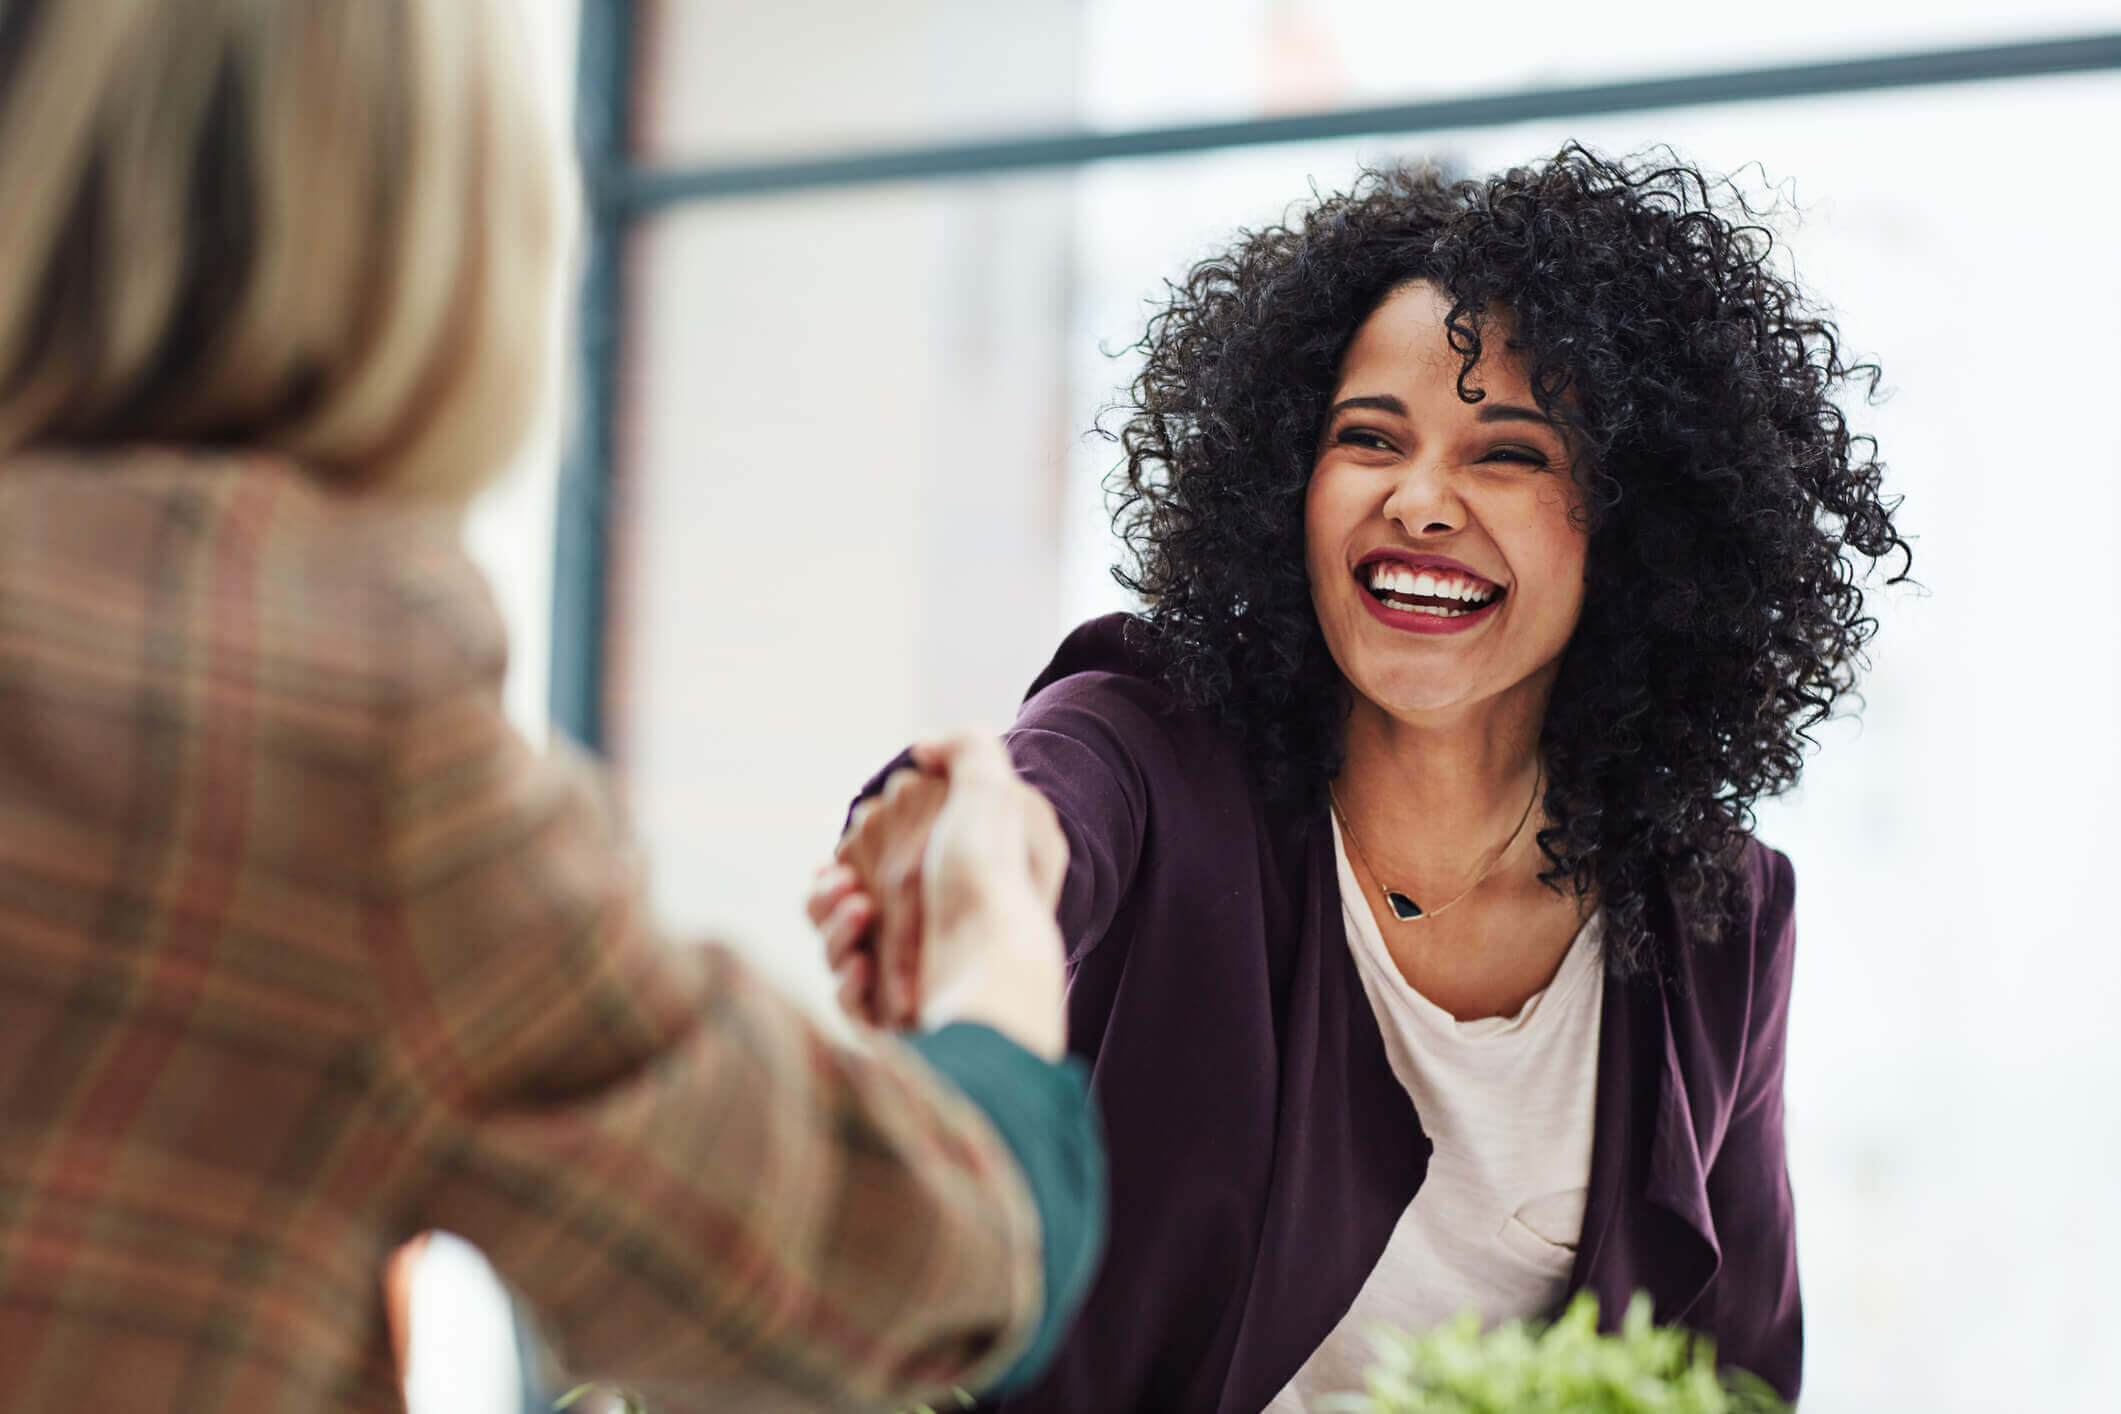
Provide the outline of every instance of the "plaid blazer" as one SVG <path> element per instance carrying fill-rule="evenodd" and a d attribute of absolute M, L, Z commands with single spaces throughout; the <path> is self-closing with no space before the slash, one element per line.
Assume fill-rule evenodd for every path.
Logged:
<path fill-rule="evenodd" d="M 382 1410 L 400 1407 L 379 1277 L 392 1247 L 428 1227 L 465 1234 L 531 1303 L 572 1369 L 634 1385 L 659 1411 L 884 1407 L 1006 1370 L 1040 1316 L 1040 1223 L 1024 1180 L 986 1117 L 897 1042 L 860 1056 L 832 1044 L 725 949 L 669 946 L 647 922 L 641 885 L 587 771 L 530 751 L 504 721 L 501 624 L 447 516 L 327 490 L 291 466 L 145 451 L 19 458 L 0 468 L 0 1408 L 40 1411 Z"/>

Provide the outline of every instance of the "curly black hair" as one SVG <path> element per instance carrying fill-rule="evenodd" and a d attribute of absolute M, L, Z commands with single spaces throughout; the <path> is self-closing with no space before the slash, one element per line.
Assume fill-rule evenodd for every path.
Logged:
<path fill-rule="evenodd" d="M 1150 321 L 1117 439 L 1125 457 L 1107 484 L 1130 560 L 1114 577 L 1145 599 L 1148 640 L 1178 701 L 1216 715 L 1239 737 L 1276 798 L 1315 795 L 1338 769 L 1349 696 L 1314 614 L 1305 560 L 1305 491 L 1344 354 L 1357 328 L 1393 290 L 1425 280 L 1451 299 L 1447 333 L 1463 360 L 1460 396 L 1492 330 L 1523 357 L 1540 408 L 1570 431 L 1590 542 L 1583 616 L 1565 652 L 1543 730 L 1550 826 L 1539 834 L 1548 885 L 1602 898 L 1609 962 L 1619 975 L 1663 970 L 1671 959 L 1655 900 L 1670 897 L 1691 934 L 1713 940 L 1747 907 L 1740 860 L 1755 801 L 1796 783 L 1811 728 L 1850 690 L 1873 631 L 1852 550 L 1871 563 L 1898 553 L 1897 583 L 1912 565 L 1871 439 L 1853 435 L 1835 399 L 1852 383 L 1875 396 L 1879 369 L 1843 361 L 1837 328 L 1767 263 L 1774 240 L 1743 193 L 1666 153 L 1615 161 L 1572 143 L 1550 160 L 1478 180 L 1448 180 L 1430 168 L 1377 169 L 1282 224 L 1240 233 L 1232 249 L 1193 267 Z"/>

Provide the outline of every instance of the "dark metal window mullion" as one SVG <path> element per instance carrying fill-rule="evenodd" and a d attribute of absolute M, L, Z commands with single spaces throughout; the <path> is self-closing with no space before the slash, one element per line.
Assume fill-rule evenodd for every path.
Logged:
<path fill-rule="evenodd" d="M 557 493 L 548 703 L 553 725 L 592 751 L 605 749 L 604 692 L 611 529 L 610 523 L 623 311 L 623 247 L 634 213 L 606 196 L 611 181 L 631 168 L 631 99 L 635 46 L 635 0 L 581 0 L 577 67 L 576 140 L 587 205 L 584 258 L 575 317 L 575 348 L 569 373 L 575 391 Z"/>
<path fill-rule="evenodd" d="M 1883 91 L 1916 86 L 2121 70 L 2121 32 L 2022 43 L 1907 53 L 1584 85 L 1536 88 L 1270 118 L 1107 132 L 1073 131 L 976 142 L 837 154 L 783 161 L 667 169 L 629 169 L 614 174 L 606 195 L 637 213 L 677 204 L 884 182 L 963 178 L 1263 145 L 1456 130 L 1689 107 Z"/>

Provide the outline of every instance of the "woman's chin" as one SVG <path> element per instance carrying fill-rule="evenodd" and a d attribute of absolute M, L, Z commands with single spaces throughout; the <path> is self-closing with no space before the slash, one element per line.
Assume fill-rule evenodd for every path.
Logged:
<path fill-rule="evenodd" d="M 1518 672 L 1492 662 L 1396 664 L 1365 670 L 1362 664 L 1347 678 L 1359 704 L 1406 725 L 1441 727 L 1463 722 L 1468 716 L 1495 709 L 1510 710 L 1534 700 L 1543 702 L 1559 660 Z"/>
<path fill-rule="evenodd" d="M 1473 707 L 1489 695 L 1477 683 L 1427 675 L 1423 680 L 1409 681 L 1404 678 L 1384 679 L 1368 684 L 1356 680 L 1352 685 L 1357 696 L 1377 712 L 1401 722 L 1420 724 L 1448 718 Z"/>

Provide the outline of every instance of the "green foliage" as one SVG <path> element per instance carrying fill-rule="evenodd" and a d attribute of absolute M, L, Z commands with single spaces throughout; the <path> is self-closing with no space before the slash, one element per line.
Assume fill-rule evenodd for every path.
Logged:
<path fill-rule="evenodd" d="M 1469 1312 L 1434 1330 L 1418 1334 L 1381 1329 L 1371 1336 L 1378 1357 L 1367 1374 L 1365 1392 L 1330 1395 L 1318 1402 L 1319 1414 L 1788 1414 L 1788 1409 L 1762 1381 L 1741 1372 L 1719 1376 L 1710 1343 L 1683 1331 L 1654 1325 L 1647 1296 L 1636 1296 L 1616 1334 L 1599 1334 L 1597 1298 L 1582 1292 L 1556 1322 L 1544 1327 L 1513 1320 L 1485 1333 L 1477 1314 Z M 584 1384 L 556 1401 L 555 1410 L 567 1410 L 596 1387 Z M 635 1395 L 615 1390 L 626 1414 L 647 1414 Z M 954 1391 L 960 1410 L 974 1406 L 971 1395 Z M 938 1414 L 924 1404 L 905 1414 Z"/>
<path fill-rule="evenodd" d="M 1597 1298 L 1582 1292 L 1557 1322 L 1542 1328 L 1514 1320 L 1484 1333 L 1477 1313 L 1467 1312 L 1440 1328 L 1419 1334 L 1381 1329 L 1371 1337 L 1379 1358 L 1367 1373 L 1365 1393 L 1332 1395 L 1318 1403 L 1322 1414 L 1787 1414 L 1786 1407 L 1762 1381 L 1742 1373 L 1719 1378 L 1710 1344 L 1683 1331 L 1654 1326 L 1648 1296 L 1637 1294 L 1616 1334 L 1599 1334 Z"/>

